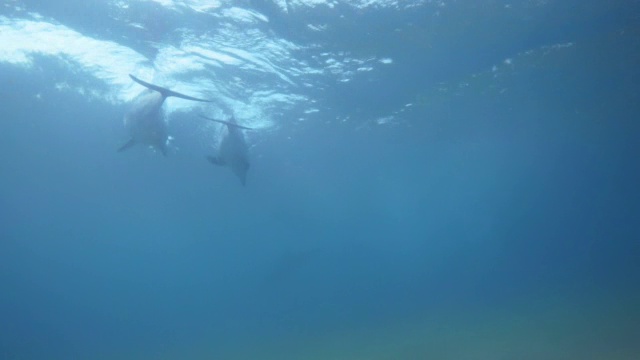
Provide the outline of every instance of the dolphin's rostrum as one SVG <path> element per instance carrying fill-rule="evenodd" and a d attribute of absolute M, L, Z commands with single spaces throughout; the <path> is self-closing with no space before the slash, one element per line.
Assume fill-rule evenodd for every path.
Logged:
<path fill-rule="evenodd" d="M 124 118 L 124 122 L 130 134 L 130 139 L 117 150 L 120 152 L 126 150 L 137 144 L 143 144 L 151 146 L 161 151 L 166 157 L 168 135 L 167 126 L 161 108 L 166 98 L 171 96 L 193 101 L 206 102 L 212 101 L 197 98 L 182 94 L 141 80 L 134 76 L 129 74 L 132 80 L 148 88 L 134 98 Z"/>
<path fill-rule="evenodd" d="M 228 166 L 240 180 L 243 186 L 246 184 L 246 175 L 250 165 L 248 155 L 248 147 L 245 139 L 242 130 L 254 130 L 251 128 L 238 125 L 233 115 L 229 121 L 215 119 L 200 115 L 203 118 L 226 125 L 227 129 L 226 133 L 221 141 L 217 156 L 207 156 L 207 159 L 213 164 L 221 166 Z"/>

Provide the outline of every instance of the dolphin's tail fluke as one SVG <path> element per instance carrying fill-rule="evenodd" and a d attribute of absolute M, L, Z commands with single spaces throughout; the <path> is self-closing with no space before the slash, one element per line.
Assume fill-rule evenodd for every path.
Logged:
<path fill-rule="evenodd" d="M 228 127 L 232 127 L 247 130 L 253 130 L 255 129 L 239 125 L 233 122 L 215 119 L 214 118 L 210 118 L 200 114 L 199 116 L 205 119 L 223 124 L 227 125 Z"/>
<path fill-rule="evenodd" d="M 210 100 L 200 99 L 179 93 L 150 83 L 144 81 L 139 79 L 133 75 L 129 74 L 130 78 L 139 84 L 144 86 L 152 90 L 160 92 L 165 98 L 171 96 L 180 98 L 188 100 L 203 102 L 213 102 Z"/>

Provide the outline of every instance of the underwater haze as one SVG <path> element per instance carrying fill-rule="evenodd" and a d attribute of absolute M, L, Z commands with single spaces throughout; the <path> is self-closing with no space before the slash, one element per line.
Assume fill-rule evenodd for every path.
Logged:
<path fill-rule="evenodd" d="M 51 359 L 462 360 L 638 360 L 640 351 L 640 0 L 1 0 L 0 11 L 0 360 Z M 128 76 L 211 103 L 168 97 L 159 112 L 137 120 L 145 136 L 158 135 L 150 126 L 166 126 L 168 140 L 157 146 L 141 141 L 123 148 L 134 136 L 123 119 L 141 106 L 138 94 L 155 94 Z M 207 120 L 201 116 L 238 123 L 241 129 Z"/>

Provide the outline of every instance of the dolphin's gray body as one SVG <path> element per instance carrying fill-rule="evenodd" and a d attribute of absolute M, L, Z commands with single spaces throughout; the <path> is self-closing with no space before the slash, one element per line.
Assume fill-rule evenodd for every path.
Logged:
<path fill-rule="evenodd" d="M 130 133 L 130 140 L 118 149 L 119 152 L 128 149 L 137 144 L 142 144 L 149 145 L 161 151 L 166 157 L 168 135 L 167 126 L 161 109 L 164 102 L 167 97 L 172 96 L 193 101 L 206 102 L 210 101 L 181 94 L 165 88 L 145 82 L 130 74 L 131 79 L 147 88 L 133 100 L 124 118 L 125 125 L 128 129 Z"/>
<path fill-rule="evenodd" d="M 240 180 L 243 186 L 246 185 L 246 175 L 250 166 L 248 154 L 248 147 L 241 129 L 248 130 L 252 130 L 252 128 L 245 127 L 237 124 L 236 119 L 232 116 L 230 120 L 226 121 L 210 118 L 200 115 L 203 118 L 220 123 L 225 124 L 228 130 L 221 141 L 217 156 L 207 156 L 207 159 L 213 164 L 221 166 L 229 166 L 233 172 Z"/>

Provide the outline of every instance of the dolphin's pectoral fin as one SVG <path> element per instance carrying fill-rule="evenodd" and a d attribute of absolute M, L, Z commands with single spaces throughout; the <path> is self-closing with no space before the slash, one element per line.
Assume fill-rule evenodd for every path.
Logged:
<path fill-rule="evenodd" d="M 208 156 L 206 157 L 208 161 L 215 165 L 223 166 L 227 164 L 226 163 L 222 158 L 214 156 Z"/>
<path fill-rule="evenodd" d="M 201 102 L 213 102 L 209 100 L 197 98 L 176 92 L 166 88 L 146 82 L 130 74 L 129 73 L 130 78 L 134 81 L 141 85 L 153 90 L 161 93 L 164 98 L 171 96 L 189 100 Z"/>
<path fill-rule="evenodd" d="M 124 151 L 130 148 L 136 144 L 136 143 L 135 139 L 131 138 L 131 139 L 119 148 L 118 149 L 117 151 L 120 152 Z"/>

